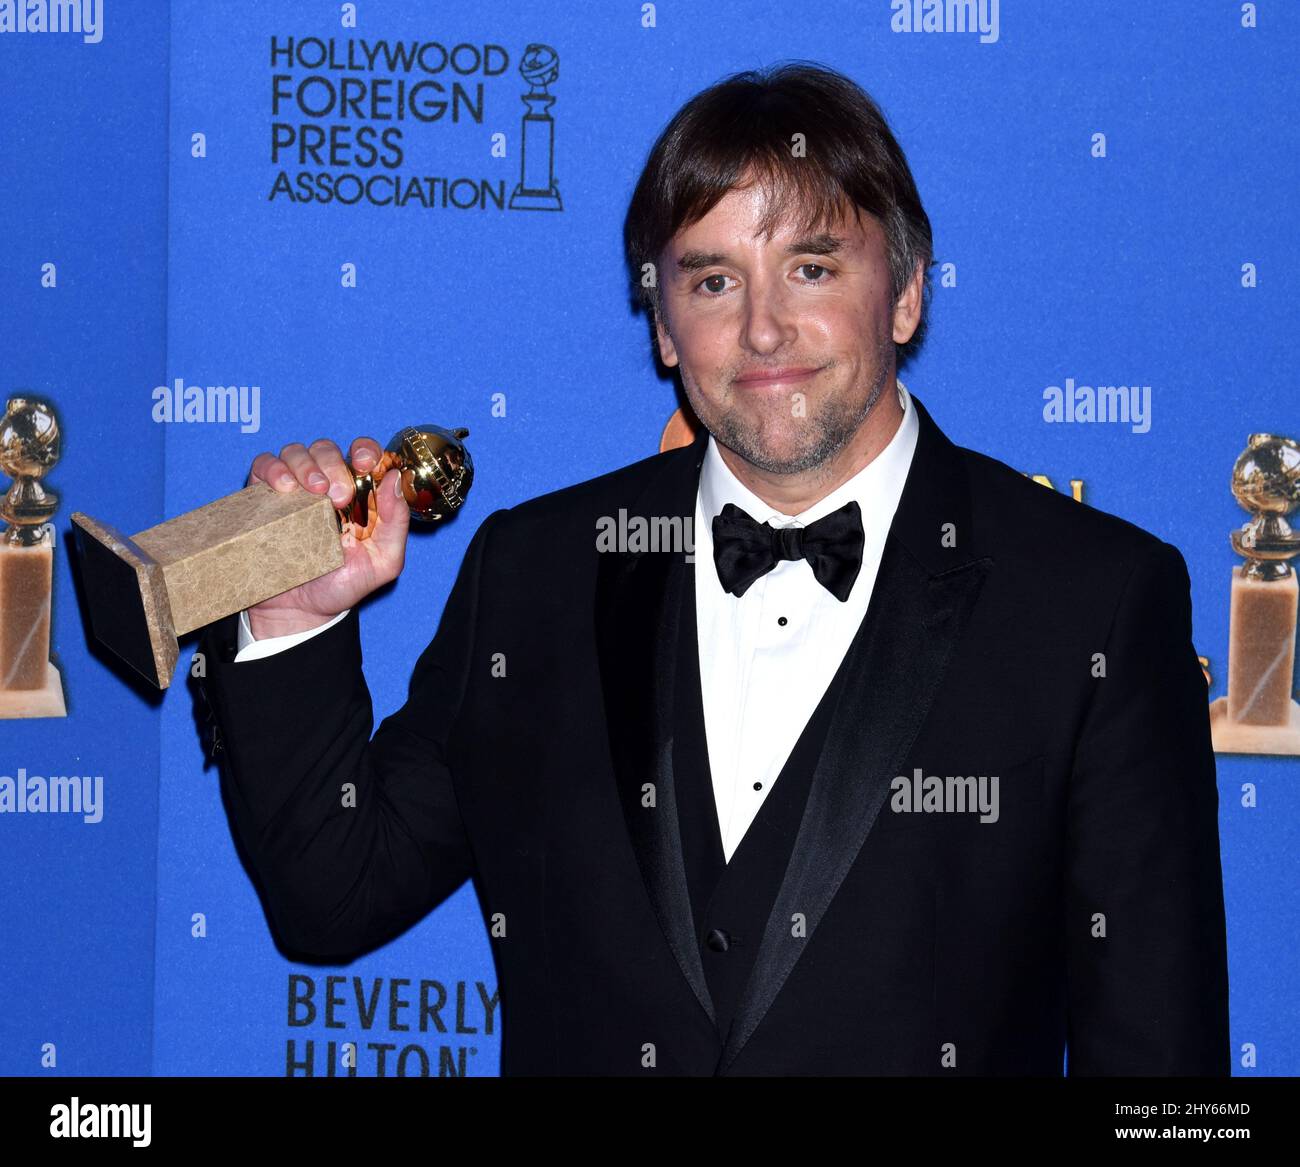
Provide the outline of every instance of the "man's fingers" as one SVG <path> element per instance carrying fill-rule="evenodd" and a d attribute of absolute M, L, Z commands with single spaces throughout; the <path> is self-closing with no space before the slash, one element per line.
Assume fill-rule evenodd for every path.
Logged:
<path fill-rule="evenodd" d="M 328 490 L 329 480 L 311 453 L 300 443 L 293 443 L 283 448 L 280 457 L 287 465 L 297 481 L 312 493 L 323 494 Z"/>
<path fill-rule="evenodd" d="M 256 456 L 251 466 L 247 485 L 251 485 L 256 481 L 262 481 L 281 491 L 297 489 L 297 481 L 290 469 L 281 458 L 270 452 L 263 452 Z"/>
<path fill-rule="evenodd" d="M 300 485 L 314 493 L 329 493 L 331 500 L 339 507 L 347 505 L 355 493 L 353 477 L 339 447 L 332 441 L 324 438 L 315 440 L 308 448 L 301 443 L 292 443 L 284 447 L 278 456 L 270 452 L 263 452 L 256 456 L 250 469 L 248 484 L 262 480 L 281 492 L 291 490 Z M 359 437 L 352 442 L 349 456 L 353 466 L 358 472 L 364 473 L 374 468 L 384 453 L 375 438 Z"/>
<path fill-rule="evenodd" d="M 356 489 L 352 475 L 344 461 L 341 451 L 335 443 L 326 439 L 319 439 L 308 448 L 321 470 L 329 478 L 329 495 L 336 506 L 342 507 L 350 502 Z"/>
<path fill-rule="evenodd" d="M 349 459 L 358 472 L 366 472 L 374 468 L 378 463 L 382 455 L 382 450 L 379 444 L 375 439 L 363 436 L 355 439 L 350 446 Z"/>

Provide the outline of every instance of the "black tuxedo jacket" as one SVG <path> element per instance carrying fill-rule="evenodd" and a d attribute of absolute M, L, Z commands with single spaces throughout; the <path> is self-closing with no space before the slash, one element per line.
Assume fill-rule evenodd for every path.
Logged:
<path fill-rule="evenodd" d="M 705 439 L 488 516 L 473 537 L 435 634 L 416 662 L 406 703 L 374 732 L 355 609 L 332 629 L 274 657 L 233 664 L 234 617 L 203 631 L 225 802 L 281 943 L 289 953 L 343 961 L 399 935 L 471 877 L 491 934 L 503 1012 L 503 1074 L 765 1074 L 1060 1075 L 1067 1046 L 1070 1075 L 1225 1075 L 1230 1072 L 1224 915 L 1206 685 L 1192 645 L 1189 582 L 1181 553 L 1139 528 L 1036 484 L 1000 462 L 949 441 L 914 394 L 921 430 L 865 619 L 814 748 L 806 799 L 735 1014 L 719 1026 L 705 976 L 684 866 L 678 808 L 689 805 L 675 788 L 672 707 L 683 612 L 693 616 L 692 572 L 715 570 L 669 550 L 597 551 L 600 520 L 692 515 Z M 895 810 L 895 778 L 997 775 L 999 817 Z"/>

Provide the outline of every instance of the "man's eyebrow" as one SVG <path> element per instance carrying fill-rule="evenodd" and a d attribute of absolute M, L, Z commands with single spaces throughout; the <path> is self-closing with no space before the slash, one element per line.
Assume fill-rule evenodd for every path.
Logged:
<path fill-rule="evenodd" d="M 840 250 L 847 243 L 843 237 L 827 233 L 820 233 L 792 241 L 784 250 L 787 255 L 805 254 L 830 255 Z M 728 259 L 726 253 L 689 250 L 682 253 L 675 264 L 679 272 L 689 273 L 714 265 L 726 263 Z"/>
<path fill-rule="evenodd" d="M 821 233 L 793 241 L 786 249 L 788 255 L 805 254 L 832 255 L 846 245 L 846 241 L 842 236 L 838 236 L 828 233 Z"/>
<path fill-rule="evenodd" d="M 723 253 L 713 252 L 704 252 L 697 250 L 687 250 L 676 261 L 676 266 L 679 271 L 687 273 L 725 262 L 726 257 Z"/>

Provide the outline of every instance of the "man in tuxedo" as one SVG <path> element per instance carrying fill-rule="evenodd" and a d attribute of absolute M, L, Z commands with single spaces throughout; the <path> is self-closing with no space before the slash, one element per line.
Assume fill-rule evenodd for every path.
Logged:
<path fill-rule="evenodd" d="M 844 76 L 797 64 L 726 80 L 690 100 L 655 143 L 627 214 L 626 253 L 664 364 L 676 368 L 700 429 L 693 443 L 489 515 L 474 534 L 436 631 L 414 667 L 407 703 L 374 732 L 355 604 L 401 571 L 409 515 L 384 482 L 374 537 L 347 545 L 340 570 L 205 630 L 207 677 L 228 806 L 282 944 L 292 953 L 344 960 L 397 936 L 471 878 L 492 938 L 503 1007 L 503 1073 L 634 1075 L 788 1074 L 1037 1075 L 1070 1075 L 1223 1075 L 1229 1072 L 1226 959 L 1215 780 L 1204 680 L 1190 641 L 1189 578 L 1180 552 L 1140 528 L 1045 489 L 998 461 L 952 443 L 895 372 L 923 322 L 932 234 L 904 156 L 875 104 Z M 249 478 L 349 499 L 352 482 L 332 441 L 259 455 Z M 362 471 L 379 455 L 376 442 L 358 438 L 349 452 Z M 639 544 L 616 538 L 641 519 L 657 537 Z M 694 529 L 693 548 L 664 535 Z"/>

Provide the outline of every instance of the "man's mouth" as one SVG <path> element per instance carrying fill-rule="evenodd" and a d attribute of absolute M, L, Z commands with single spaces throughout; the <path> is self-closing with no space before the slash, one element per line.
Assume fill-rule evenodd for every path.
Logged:
<path fill-rule="evenodd" d="M 821 367 L 790 366 L 767 369 L 754 369 L 734 378 L 734 384 L 746 388 L 763 388 L 781 385 L 794 384 L 809 380 L 821 371 Z"/>

